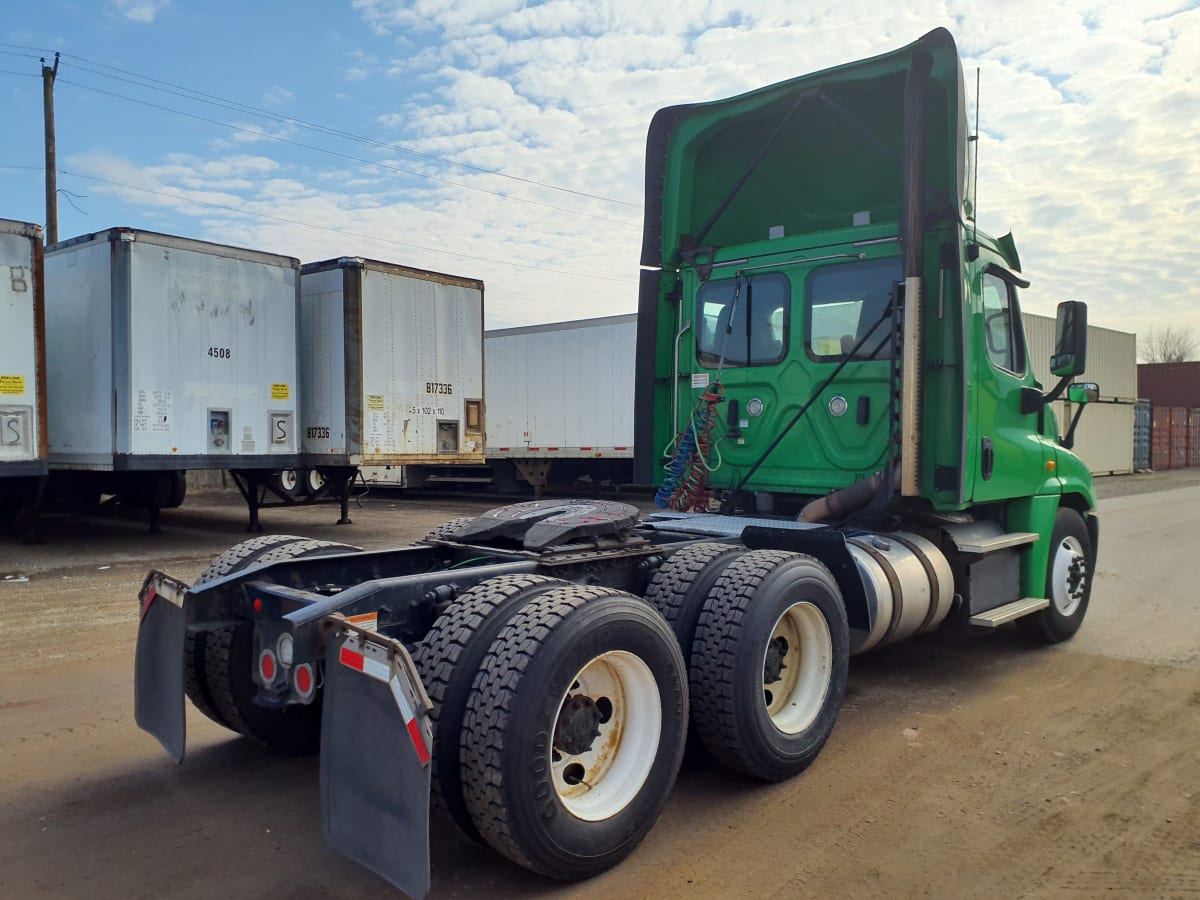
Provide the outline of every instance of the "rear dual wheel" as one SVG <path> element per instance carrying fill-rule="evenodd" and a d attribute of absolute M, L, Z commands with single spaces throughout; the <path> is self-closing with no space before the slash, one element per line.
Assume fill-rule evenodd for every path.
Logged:
<path fill-rule="evenodd" d="M 589 877 L 607 869 L 631 853 L 652 826 L 668 797 L 682 758 L 687 716 L 687 677 L 678 644 L 663 618 L 641 599 L 607 588 L 583 587 L 534 576 L 514 576 L 486 581 L 455 603 L 466 601 L 461 614 L 450 607 L 415 654 L 427 686 L 443 698 L 436 714 L 434 769 L 447 808 L 458 803 L 471 825 L 466 829 L 518 864 L 550 877 L 571 880 Z M 453 633 L 458 650 L 436 650 Z M 456 747 L 451 725 L 462 702 Z M 491 605 L 481 620 L 470 608 Z M 438 670 L 438 659 L 450 661 Z"/>

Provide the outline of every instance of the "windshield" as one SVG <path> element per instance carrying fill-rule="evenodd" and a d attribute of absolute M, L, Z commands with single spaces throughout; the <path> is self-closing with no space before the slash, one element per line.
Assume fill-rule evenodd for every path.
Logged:
<path fill-rule="evenodd" d="M 824 266 L 809 275 L 807 312 L 808 352 L 812 358 L 824 361 L 844 358 L 880 319 L 888 304 L 893 284 L 901 278 L 900 259 L 895 258 Z M 858 358 L 888 359 L 891 355 L 889 322 L 880 322 L 857 353 Z"/>
<path fill-rule="evenodd" d="M 702 286 L 697 296 L 696 328 L 697 358 L 701 365 L 708 367 L 723 365 L 727 367 L 768 365 L 780 362 L 786 356 L 789 327 L 789 308 L 790 286 L 786 276 L 779 273 L 768 273 L 763 275 L 709 282 Z"/>

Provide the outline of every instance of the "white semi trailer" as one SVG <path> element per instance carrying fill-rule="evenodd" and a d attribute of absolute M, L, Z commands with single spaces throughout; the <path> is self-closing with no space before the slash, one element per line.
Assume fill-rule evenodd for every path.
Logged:
<path fill-rule="evenodd" d="M 340 258 L 306 264 L 301 268 L 301 382 L 303 387 L 301 445 L 305 468 L 294 481 L 305 484 L 311 472 L 326 473 L 363 467 L 368 479 L 376 472 L 404 471 L 410 480 L 450 467 L 484 463 L 483 306 L 484 287 L 482 281 L 361 258 Z"/>
<path fill-rule="evenodd" d="M 183 500 L 186 469 L 227 469 L 239 476 L 298 466 L 299 361 L 298 356 L 299 261 L 294 258 L 128 228 L 116 228 L 60 242 L 45 251 L 50 476 L 61 496 L 96 499 L 102 494 L 118 494 L 124 502 L 149 508 L 154 528 L 158 509 L 176 506 Z"/>
<path fill-rule="evenodd" d="M 34 506 L 46 468 L 45 369 L 44 347 L 43 252 L 41 227 L 34 224 L 0 218 L 0 517 L 4 518 L 24 511 Z"/>

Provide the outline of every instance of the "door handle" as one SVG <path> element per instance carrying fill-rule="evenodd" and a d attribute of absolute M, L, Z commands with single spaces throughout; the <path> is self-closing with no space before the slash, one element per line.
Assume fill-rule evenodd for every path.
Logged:
<path fill-rule="evenodd" d="M 981 472 L 982 476 L 985 481 L 990 480 L 993 473 L 994 461 L 994 448 L 992 440 L 988 437 L 982 437 L 981 460 Z"/>

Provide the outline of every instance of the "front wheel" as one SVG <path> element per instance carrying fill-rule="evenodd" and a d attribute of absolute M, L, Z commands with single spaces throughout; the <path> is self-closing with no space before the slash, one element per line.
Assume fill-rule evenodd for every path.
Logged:
<path fill-rule="evenodd" d="M 674 783 L 683 755 L 688 711 L 684 662 L 674 634 L 659 614 L 641 599 L 610 589 L 569 585 L 542 593 L 517 612 L 499 634 L 481 664 L 467 707 L 462 739 L 464 793 L 473 822 L 487 842 L 510 860 L 549 877 L 570 880 L 592 877 L 618 863 L 636 847 L 654 824 Z"/>
<path fill-rule="evenodd" d="M 1069 508 L 1060 508 L 1056 514 L 1047 564 L 1046 597 L 1050 599 L 1050 606 L 1040 612 L 1018 619 L 1016 624 L 1023 635 L 1038 642 L 1050 644 L 1062 642 L 1072 637 L 1080 627 L 1088 609 L 1095 565 L 1095 554 L 1090 535 L 1079 513 Z"/>

